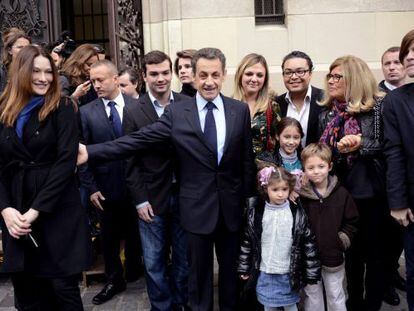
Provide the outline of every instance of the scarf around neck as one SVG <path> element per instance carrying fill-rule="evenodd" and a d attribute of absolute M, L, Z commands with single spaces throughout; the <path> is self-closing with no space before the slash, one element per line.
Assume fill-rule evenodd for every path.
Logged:
<path fill-rule="evenodd" d="M 333 106 L 331 110 L 334 115 L 333 119 L 328 123 L 320 139 L 320 142 L 324 143 L 331 147 L 333 154 L 333 158 L 336 159 L 340 158 L 341 156 L 340 152 L 338 151 L 337 144 L 344 136 L 349 135 L 356 135 L 362 133 L 358 122 L 353 115 L 347 112 L 347 103 L 334 100 L 333 102 Z M 348 166 L 352 166 L 353 160 L 357 157 L 357 152 L 353 152 L 351 153 L 347 153 L 346 156 Z"/>
<path fill-rule="evenodd" d="M 26 124 L 30 118 L 33 112 L 36 108 L 41 107 L 44 103 L 44 96 L 32 96 L 29 101 L 19 114 L 16 121 L 15 129 L 16 133 L 20 140 L 22 140 L 23 132 L 24 128 Z"/>

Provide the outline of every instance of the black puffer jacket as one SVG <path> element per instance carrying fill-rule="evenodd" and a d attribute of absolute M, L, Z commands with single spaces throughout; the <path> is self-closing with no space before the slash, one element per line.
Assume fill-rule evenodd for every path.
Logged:
<path fill-rule="evenodd" d="M 307 284 L 313 284 L 320 280 L 321 274 L 321 265 L 315 242 L 315 237 L 310 229 L 307 217 L 298 199 L 297 203 L 290 202 L 290 207 L 293 217 L 293 238 L 290 261 L 290 280 L 292 289 L 299 290 Z M 261 244 L 262 222 L 265 202 L 258 197 L 248 198 L 248 207 L 246 211 L 246 220 L 247 222 L 241 246 L 238 267 L 239 274 L 246 274 L 251 275 L 245 289 L 249 289 L 256 286 L 261 260 Z"/>

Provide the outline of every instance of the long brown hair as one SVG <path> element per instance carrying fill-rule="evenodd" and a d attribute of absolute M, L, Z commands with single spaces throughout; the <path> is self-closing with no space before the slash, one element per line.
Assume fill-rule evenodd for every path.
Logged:
<path fill-rule="evenodd" d="M 39 112 L 39 120 L 42 121 L 52 112 L 58 107 L 60 99 L 60 87 L 58 81 L 58 75 L 56 67 L 50 55 L 42 48 L 38 46 L 30 45 L 23 48 L 12 63 L 10 73 L 10 79 L 3 93 L 0 98 L 0 121 L 9 127 L 13 126 L 19 114 L 33 95 L 32 84 L 32 76 L 34 63 L 34 59 L 39 56 L 42 56 L 48 59 L 51 65 L 53 77 L 53 80 L 50 85 L 49 89 L 45 95 L 45 102 Z"/>
<path fill-rule="evenodd" d="M 97 50 L 95 46 L 91 44 L 83 44 L 78 47 L 75 50 L 71 55 L 65 62 L 62 68 L 61 73 L 69 77 L 70 81 L 73 86 L 77 86 L 80 84 L 85 82 L 88 78 L 88 74 L 89 73 L 85 72 L 84 65 L 91 57 L 98 56 Z"/>

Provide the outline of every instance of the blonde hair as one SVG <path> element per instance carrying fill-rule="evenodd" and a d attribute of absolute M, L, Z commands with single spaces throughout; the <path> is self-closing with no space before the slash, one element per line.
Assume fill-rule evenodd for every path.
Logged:
<path fill-rule="evenodd" d="M 53 79 L 50 85 L 49 89 L 45 95 L 45 99 L 44 104 L 40 110 L 38 116 L 40 121 L 45 120 L 48 115 L 58 107 L 60 100 L 60 87 L 58 83 L 58 75 L 56 67 L 49 53 L 40 47 L 38 46 L 30 45 L 23 48 L 18 54 L 16 58 L 11 65 L 11 69 L 10 80 L 0 98 L 0 121 L 7 127 L 12 127 L 14 124 L 19 114 L 33 95 L 32 83 L 32 79 L 34 60 L 37 56 L 42 56 L 48 59 L 52 69 Z"/>
<path fill-rule="evenodd" d="M 341 66 L 343 71 L 343 77 L 345 84 L 345 92 L 344 96 L 347 103 L 347 112 L 355 114 L 370 111 L 374 106 L 378 97 L 383 97 L 384 95 L 379 89 L 375 78 L 368 66 L 363 60 L 355 56 L 347 55 L 336 59 L 329 67 L 329 73 L 336 67 Z M 320 103 L 321 106 L 331 106 L 332 102 L 334 98 L 330 97 L 327 91 L 328 89 L 328 81 L 326 78 L 325 83 L 325 94 L 323 99 Z"/>
<path fill-rule="evenodd" d="M 322 143 L 312 143 L 305 147 L 301 153 L 301 160 L 303 165 L 305 166 L 306 161 L 310 158 L 315 156 L 319 158 L 323 161 L 328 163 L 329 165 L 332 161 L 332 152 L 331 150 L 326 144 Z"/>
<path fill-rule="evenodd" d="M 233 98 L 241 101 L 245 102 L 246 100 L 245 94 L 242 85 L 242 78 L 244 73 L 247 68 L 259 63 L 265 67 L 265 78 L 264 83 L 262 88 L 259 92 L 256 101 L 256 106 L 253 115 L 259 112 L 267 111 L 266 110 L 268 106 L 269 98 L 274 94 L 269 89 L 269 71 L 267 63 L 263 56 L 255 53 L 252 53 L 247 55 L 243 58 L 238 66 L 237 70 L 235 74 L 234 83 L 234 89 Z"/>

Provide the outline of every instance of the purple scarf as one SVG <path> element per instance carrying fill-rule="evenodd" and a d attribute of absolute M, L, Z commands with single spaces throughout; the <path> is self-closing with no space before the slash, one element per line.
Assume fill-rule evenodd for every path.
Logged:
<path fill-rule="evenodd" d="M 339 102 L 334 99 L 333 104 L 332 111 L 334 115 L 333 119 L 328 123 L 320 139 L 320 142 L 324 143 L 331 147 L 333 152 L 333 156 L 334 160 L 338 159 L 341 155 L 337 148 L 337 144 L 344 136 L 349 135 L 356 135 L 361 133 L 360 127 L 357 121 L 354 116 L 346 111 L 347 106 L 347 102 Z M 352 166 L 353 161 L 356 157 L 358 153 L 356 152 L 346 153 L 345 155 L 347 159 L 348 166 Z"/>

